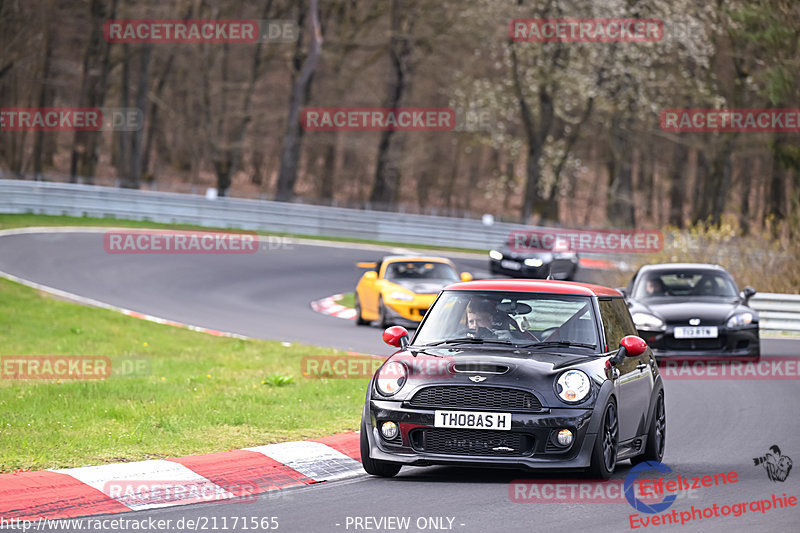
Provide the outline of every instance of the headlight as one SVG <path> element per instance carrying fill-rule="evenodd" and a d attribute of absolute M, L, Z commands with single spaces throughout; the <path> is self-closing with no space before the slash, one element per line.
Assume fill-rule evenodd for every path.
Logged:
<path fill-rule="evenodd" d="M 413 296 L 407 293 L 398 291 L 394 291 L 396 292 L 392 292 L 389 296 L 391 299 L 408 301 L 412 301 L 414 298 Z"/>
<path fill-rule="evenodd" d="M 638 330 L 639 329 L 658 329 L 663 327 L 664 323 L 661 319 L 650 314 L 644 313 L 635 313 L 631 316 Z"/>
<path fill-rule="evenodd" d="M 489 253 L 490 258 L 494 259 L 495 260 L 502 260 L 504 256 L 503 255 L 502 253 L 496 250 L 491 250 Z"/>
<path fill-rule="evenodd" d="M 540 259 L 536 258 L 529 258 L 524 260 L 524 263 L 526 266 L 537 267 L 541 266 L 544 262 Z"/>
<path fill-rule="evenodd" d="M 741 313 L 743 314 L 736 315 L 730 318 L 727 323 L 727 327 L 733 329 L 737 328 L 741 328 L 748 325 L 752 323 L 753 317 L 753 313 Z"/>
<path fill-rule="evenodd" d="M 379 392 L 385 396 L 390 396 L 395 394 L 403 387 L 407 380 L 407 370 L 405 365 L 397 362 L 389 362 L 383 366 L 379 372 L 375 382 Z"/>
<path fill-rule="evenodd" d="M 591 389 L 589 377 L 583 372 L 579 370 L 570 370 L 565 372 L 558 378 L 556 387 L 559 397 L 563 400 L 571 403 L 578 402 L 586 398 Z"/>

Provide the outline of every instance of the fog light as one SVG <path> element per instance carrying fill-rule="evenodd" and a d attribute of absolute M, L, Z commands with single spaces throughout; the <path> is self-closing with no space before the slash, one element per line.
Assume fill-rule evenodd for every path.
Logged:
<path fill-rule="evenodd" d="M 398 432 L 398 428 L 397 424 L 391 421 L 386 421 L 381 426 L 381 431 L 384 438 L 388 440 L 392 440 L 397 436 Z"/>
<path fill-rule="evenodd" d="M 571 430 L 567 429 L 563 429 L 558 432 L 557 437 L 558 443 L 563 446 L 569 446 L 572 442 L 573 438 L 573 434 Z"/>

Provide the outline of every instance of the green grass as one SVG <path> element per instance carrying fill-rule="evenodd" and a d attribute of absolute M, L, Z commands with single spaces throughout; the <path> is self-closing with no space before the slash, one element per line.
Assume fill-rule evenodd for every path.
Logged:
<path fill-rule="evenodd" d="M 223 338 L 141 320 L 105 310 L 55 300 L 32 289 L 0 279 L 0 355 L 86 355 L 111 357 L 112 367 L 124 357 L 137 357 L 146 367 L 135 376 L 112 375 L 101 381 L 57 381 L 0 379 L 0 471 L 35 470 L 197 454 L 313 437 L 358 429 L 367 379 L 310 379 L 302 376 L 302 356 L 338 353 L 333 350 L 299 345 L 285 346 L 278 342 Z"/>
<path fill-rule="evenodd" d="M 224 228 L 183 224 L 168 224 L 145 221 L 127 220 L 122 219 L 42 215 L 34 214 L 0 214 L 0 229 L 5 229 L 34 226 L 105 226 L 192 230 L 206 230 L 237 229 L 232 227 Z M 486 254 L 489 250 L 484 250 L 455 247 L 449 247 L 370 240 L 353 238 L 311 236 L 300 234 L 260 231 L 255 231 L 260 235 L 272 235 L 332 242 L 343 242 L 398 247 L 413 250 L 420 250 L 446 252 L 460 252 Z"/>
<path fill-rule="evenodd" d="M 337 303 L 345 307 L 354 308 L 355 304 L 355 293 L 344 293 L 341 299 L 337 300 Z"/>

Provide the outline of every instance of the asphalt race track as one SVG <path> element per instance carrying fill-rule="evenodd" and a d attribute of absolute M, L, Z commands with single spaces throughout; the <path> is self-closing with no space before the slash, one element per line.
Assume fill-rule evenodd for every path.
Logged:
<path fill-rule="evenodd" d="M 391 349 L 379 342 L 380 332 L 376 327 L 357 327 L 351 322 L 312 312 L 308 302 L 339 292 L 351 292 L 360 273 L 354 262 L 380 257 L 381 251 L 337 246 L 295 244 L 291 249 L 269 250 L 250 255 L 115 255 L 104 252 L 101 234 L 20 234 L 0 237 L 0 270 L 22 278 L 122 307 L 191 324 L 263 338 L 300 342 L 387 355 Z M 534 475 L 524 472 L 441 467 L 403 469 L 395 479 L 363 477 L 261 495 L 254 501 L 207 504 L 142 511 L 99 518 L 172 520 L 171 531 L 186 531 L 177 524 L 180 519 L 205 521 L 205 530 L 222 530 L 224 517 L 230 530 L 234 519 L 278 517 L 279 531 L 301 532 L 386 530 L 403 531 L 448 530 L 468 532 L 505 531 L 631 531 L 629 516 L 637 512 L 626 502 L 598 503 L 536 503 L 511 501 L 509 482 L 521 479 L 552 479 L 555 475 Z M 667 449 L 663 462 L 684 478 L 736 471 L 737 483 L 700 489 L 678 499 L 667 512 L 772 499 L 772 494 L 800 497 L 800 466 L 792 471 L 785 482 L 770 482 L 762 466 L 754 466 L 753 458 L 764 455 L 774 443 L 791 459 L 800 462 L 800 383 L 796 380 L 670 380 L 665 383 L 668 416 Z M 640 527 L 637 531 L 800 531 L 800 503 L 793 508 L 748 511 L 740 516 L 710 517 L 681 525 Z M 799 355 L 800 340 L 762 340 L 762 355 Z M 486 260 L 454 258 L 458 267 L 485 276 Z M 357 520 L 363 518 L 411 517 L 409 528 L 396 528 L 396 524 Z M 613 479 L 622 481 L 631 466 L 623 461 Z M 600 281 L 601 273 L 581 271 L 581 280 Z M 564 474 L 568 478 L 580 480 L 579 474 Z"/>
<path fill-rule="evenodd" d="M 213 255 L 171 254 L 157 255 L 109 254 L 103 249 L 103 233 L 52 233 L 46 234 L 12 235 L 0 237 L 0 270 L 28 280 L 117 306 L 193 325 L 237 333 L 252 337 L 327 346 L 366 353 L 389 354 L 391 349 L 381 342 L 378 327 L 356 327 L 353 322 L 319 314 L 311 309 L 310 302 L 336 293 L 352 292 L 363 270 L 355 266 L 356 261 L 370 261 L 401 250 L 375 247 L 354 248 L 350 245 L 320 243 L 316 245 L 292 244 L 290 248 L 263 249 L 254 254 L 229 254 Z M 453 258 L 459 269 L 469 271 L 478 277 L 487 277 L 488 258 Z M 581 281 L 598 282 L 602 273 L 595 271 L 580 271 Z"/>

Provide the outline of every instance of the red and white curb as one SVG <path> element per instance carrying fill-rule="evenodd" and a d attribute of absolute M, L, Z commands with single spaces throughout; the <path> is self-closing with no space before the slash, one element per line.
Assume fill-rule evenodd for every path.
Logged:
<path fill-rule="evenodd" d="M 311 306 L 313 310 L 320 313 L 338 318 L 354 320 L 356 316 L 356 309 L 344 306 L 337 302 L 343 298 L 343 294 L 336 294 L 325 298 L 311 302 Z"/>
<path fill-rule="evenodd" d="M 294 487 L 364 475 L 360 460 L 358 433 L 346 433 L 312 440 L 282 443 L 231 451 L 163 460 L 153 460 L 66 469 L 0 474 L 0 515 L 5 519 L 34 520 L 67 518 L 229 500 L 231 504 L 256 502 L 258 494 Z"/>
<path fill-rule="evenodd" d="M 585 257 L 579 257 L 579 266 L 583 268 L 599 270 L 613 270 L 615 269 L 627 271 L 633 270 L 633 266 L 623 261 L 614 261 Z"/>

